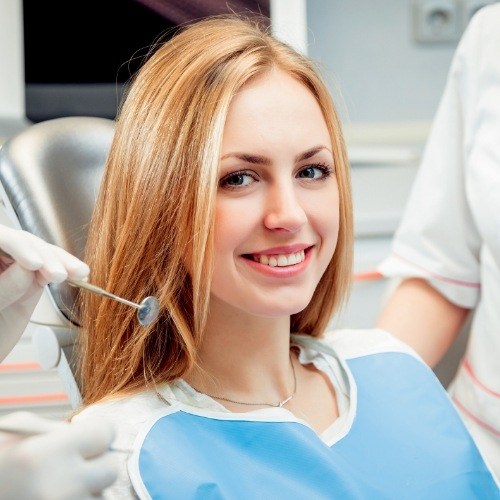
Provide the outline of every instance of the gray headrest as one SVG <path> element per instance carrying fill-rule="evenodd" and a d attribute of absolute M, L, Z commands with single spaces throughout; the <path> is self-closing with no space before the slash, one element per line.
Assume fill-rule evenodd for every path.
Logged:
<path fill-rule="evenodd" d="M 95 203 L 106 159 L 114 132 L 114 121 L 109 119 L 83 116 L 52 119 L 32 125 L 8 140 L 0 150 L 0 180 L 23 229 L 55 245 L 62 247 L 77 257 L 82 258 L 87 236 L 87 228 Z M 63 314 L 72 322 L 78 324 L 77 314 L 74 308 L 77 290 L 65 284 L 49 286 L 55 302 Z"/>

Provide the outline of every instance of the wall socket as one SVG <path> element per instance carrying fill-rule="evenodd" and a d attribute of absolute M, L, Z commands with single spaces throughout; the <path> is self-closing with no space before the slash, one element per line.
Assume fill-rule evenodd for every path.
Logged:
<path fill-rule="evenodd" d="M 460 38 L 464 30 L 471 18 L 480 8 L 493 3 L 498 3 L 498 0 L 412 0 L 412 14 L 413 36 L 415 41 L 422 43 L 456 43 Z"/>

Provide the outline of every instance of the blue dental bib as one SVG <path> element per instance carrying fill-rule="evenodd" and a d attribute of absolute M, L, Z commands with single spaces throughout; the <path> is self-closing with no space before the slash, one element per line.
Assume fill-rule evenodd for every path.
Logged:
<path fill-rule="evenodd" d="M 356 409 L 349 432 L 333 443 L 326 443 L 305 423 L 283 408 L 236 414 L 203 410 L 176 403 L 168 412 L 148 424 L 139 435 L 129 466 L 132 483 L 140 498 L 165 499 L 365 499 L 500 499 L 500 490 L 446 393 L 429 368 L 409 354 L 398 352 L 384 352 L 350 359 L 345 366 L 351 384 L 351 404 Z"/>

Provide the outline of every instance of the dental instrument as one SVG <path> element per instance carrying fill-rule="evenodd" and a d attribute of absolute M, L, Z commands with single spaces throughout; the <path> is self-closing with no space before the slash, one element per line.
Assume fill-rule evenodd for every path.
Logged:
<path fill-rule="evenodd" d="M 139 304 L 128 300 L 108 292 L 101 288 L 85 281 L 68 279 L 66 281 L 70 286 L 81 288 L 119 302 L 137 309 L 137 318 L 139 323 L 144 326 L 150 325 L 157 317 L 159 312 L 159 303 L 157 298 L 153 296 L 148 296 L 144 299 Z M 14 261 L 11 255 L 0 248 L 0 256 L 1 256 Z"/>
<path fill-rule="evenodd" d="M 153 296 L 149 296 L 142 300 L 139 304 L 130 301 L 106 291 L 98 286 L 89 283 L 85 281 L 68 279 L 66 281 L 69 285 L 87 290 L 105 297 L 109 298 L 137 309 L 137 319 L 141 325 L 146 326 L 152 323 L 157 318 L 159 311 L 159 303 L 157 298 Z"/>

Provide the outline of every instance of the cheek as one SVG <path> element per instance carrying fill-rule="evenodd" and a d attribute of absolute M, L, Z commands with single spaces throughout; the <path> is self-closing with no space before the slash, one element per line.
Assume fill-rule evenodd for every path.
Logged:
<path fill-rule="evenodd" d="M 332 257 L 336 247 L 338 238 L 339 230 L 339 214 L 338 210 L 335 210 L 326 215 L 324 213 L 320 218 L 319 216 L 318 228 L 324 244 L 327 248 Z"/>
<path fill-rule="evenodd" d="M 250 231 L 251 225 L 250 215 L 252 212 L 241 207 L 241 205 L 231 203 L 226 200 L 217 204 L 215 216 L 215 243 L 216 257 L 218 252 L 234 250 L 238 245 L 244 242 L 246 237 Z"/>
<path fill-rule="evenodd" d="M 335 186 L 321 195 L 316 201 L 313 213 L 311 214 L 316 230 L 321 236 L 325 243 L 335 246 L 337 241 L 339 229 L 339 208 L 339 197 L 338 190 L 335 183 Z"/>

